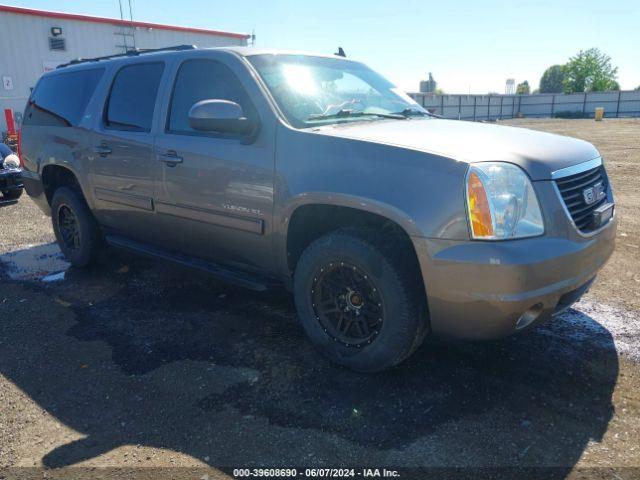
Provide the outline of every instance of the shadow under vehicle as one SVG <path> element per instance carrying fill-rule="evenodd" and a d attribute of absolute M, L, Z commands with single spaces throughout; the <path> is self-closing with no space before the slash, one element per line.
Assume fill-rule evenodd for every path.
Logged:
<path fill-rule="evenodd" d="M 618 373 L 618 360 L 611 334 L 588 316 L 573 312 L 573 322 L 561 316 L 533 331 L 492 342 L 429 341 L 399 368 L 374 375 L 362 375 L 334 365 L 317 356 L 305 341 L 289 296 L 279 289 L 249 295 L 241 288 L 201 280 L 188 272 L 137 258 L 121 256 L 86 270 L 68 269 L 65 281 L 44 285 L 3 282 L 3 295 L 10 299 L 0 305 L 0 372 L 56 420 L 82 437 L 43 451 L 42 463 L 48 468 L 69 467 L 128 445 L 149 446 L 185 454 L 212 466 L 346 466 L 443 467 L 442 474 L 455 467 L 462 474 L 478 472 L 477 468 L 530 469 L 541 478 L 565 478 L 591 440 L 600 441 L 613 414 L 611 398 Z M 22 298 L 20 316 L 9 315 Z M 580 342 L 571 336 L 576 329 L 585 333 Z"/>

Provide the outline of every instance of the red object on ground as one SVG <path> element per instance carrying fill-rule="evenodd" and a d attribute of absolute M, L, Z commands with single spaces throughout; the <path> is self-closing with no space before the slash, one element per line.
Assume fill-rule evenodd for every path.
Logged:
<path fill-rule="evenodd" d="M 13 111 L 10 109 L 5 109 L 4 111 L 7 128 L 9 135 L 15 135 L 16 133 L 15 124 L 13 116 Z"/>

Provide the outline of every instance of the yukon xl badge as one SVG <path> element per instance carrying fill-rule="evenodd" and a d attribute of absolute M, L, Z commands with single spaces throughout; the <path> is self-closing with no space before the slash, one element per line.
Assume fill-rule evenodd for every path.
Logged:
<path fill-rule="evenodd" d="M 590 205 L 600 200 L 606 196 L 603 182 L 599 182 L 593 186 L 583 190 L 583 197 L 586 204 Z"/>

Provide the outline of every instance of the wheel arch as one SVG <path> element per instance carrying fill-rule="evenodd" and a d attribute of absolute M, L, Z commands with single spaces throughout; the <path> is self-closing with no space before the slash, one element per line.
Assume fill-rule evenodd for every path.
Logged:
<path fill-rule="evenodd" d="M 57 163 L 48 163 L 43 166 L 41 170 L 41 178 L 43 190 L 49 206 L 51 206 L 53 195 L 56 189 L 62 186 L 68 186 L 80 193 L 85 200 L 87 198 L 83 191 L 77 173 L 67 166 L 61 165 Z"/>
<path fill-rule="evenodd" d="M 330 231 L 351 226 L 362 226 L 378 228 L 383 232 L 398 235 L 398 239 L 411 251 L 412 258 L 417 264 L 418 258 L 411 240 L 411 236 L 422 236 L 412 218 L 395 207 L 377 201 L 356 196 L 317 193 L 301 195 L 292 201 L 285 210 L 282 219 L 283 240 L 279 248 L 280 263 L 284 272 L 290 277 L 302 252 L 311 242 Z"/>

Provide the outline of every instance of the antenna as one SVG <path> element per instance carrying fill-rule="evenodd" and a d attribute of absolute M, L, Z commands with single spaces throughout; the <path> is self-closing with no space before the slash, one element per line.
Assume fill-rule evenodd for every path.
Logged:
<path fill-rule="evenodd" d="M 131 26 L 131 30 L 133 43 L 133 48 L 135 51 L 136 47 L 135 30 L 134 24 L 133 26 L 132 6 L 132 0 L 128 0 Z"/>
<path fill-rule="evenodd" d="M 122 27 L 122 32 L 124 52 L 126 53 L 128 50 L 126 35 L 124 31 L 124 27 Z M 122 0 L 118 0 L 119 4 L 119 8 L 121 21 L 125 22 L 124 21 L 122 6 Z"/>

